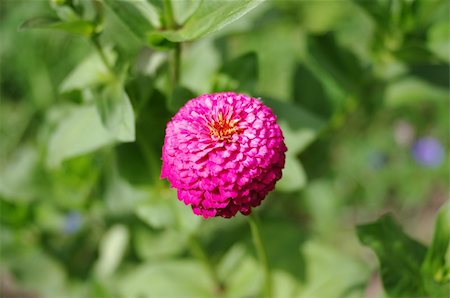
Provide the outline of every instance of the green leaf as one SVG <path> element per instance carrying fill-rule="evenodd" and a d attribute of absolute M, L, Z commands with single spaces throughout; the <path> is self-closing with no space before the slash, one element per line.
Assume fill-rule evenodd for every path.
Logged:
<path fill-rule="evenodd" d="M 288 148 L 288 154 L 296 154 L 302 151 L 316 138 L 319 133 L 325 126 L 325 122 L 321 119 L 304 110 L 302 108 L 292 104 L 267 98 L 263 98 L 263 102 L 269 106 L 277 116 L 284 135 L 286 144 Z"/>
<path fill-rule="evenodd" d="M 93 24 L 85 20 L 60 21 L 58 19 L 50 17 L 37 17 L 30 19 L 21 24 L 20 28 L 21 30 L 32 29 L 57 29 L 62 30 L 67 32 L 84 36 L 89 37 L 93 33 L 95 28 Z"/>
<path fill-rule="evenodd" d="M 172 229 L 165 229 L 161 231 L 153 231 L 149 229 L 134 229 L 134 244 L 137 254 L 142 258 L 148 260 L 160 260 L 169 258 L 181 253 L 184 250 L 187 239 L 186 235 Z"/>
<path fill-rule="evenodd" d="M 199 40 L 187 47 L 183 53 L 183 59 L 181 67 L 183 74 L 181 77 L 181 84 L 191 90 L 198 94 L 208 93 L 212 91 L 211 88 L 212 78 L 216 77 L 217 69 L 220 69 L 221 58 L 215 47 L 213 38 L 212 40 L 207 38 Z"/>
<path fill-rule="evenodd" d="M 319 79 L 315 75 L 313 72 L 303 65 L 299 64 L 296 69 L 294 75 L 293 93 L 295 102 L 303 108 L 321 117 L 328 118 L 331 116 L 333 111 L 332 102 L 324 90 L 325 87 Z"/>
<path fill-rule="evenodd" d="M 134 35 L 142 40 L 146 39 L 146 37 L 153 28 L 161 26 L 159 16 L 157 11 L 155 7 L 151 5 L 147 2 L 143 0 L 136 0 L 132 1 L 126 0 L 104 0 L 104 2 L 111 10 L 128 28 Z"/>
<path fill-rule="evenodd" d="M 58 123 L 49 140 L 47 155 L 47 165 L 51 167 L 58 166 L 63 160 L 90 152 L 115 141 L 110 133 L 103 125 L 99 115 L 94 105 L 87 105 L 89 106 L 71 107 L 65 116 Z"/>
<path fill-rule="evenodd" d="M 249 52 L 234 59 L 228 62 L 225 62 L 220 70 L 215 83 L 214 91 L 229 91 L 244 92 L 250 94 L 254 93 L 258 78 L 258 62 L 256 52 Z"/>
<path fill-rule="evenodd" d="M 118 141 L 127 142 L 133 142 L 135 139 L 135 122 L 133 109 L 128 96 L 119 83 L 117 83 L 106 86 L 97 102 L 97 107 L 104 125 Z"/>
<path fill-rule="evenodd" d="M 61 208 L 72 209 L 82 209 L 86 202 L 91 196 L 92 191 L 97 187 L 102 168 L 92 166 L 98 158 L 98 155 L 93 154 L 91 155 L 85 155 L 70 159 L 63 162 L 60 168 L 48 172 L 49 188 L 48 197 Z M 80 177 L 84 177 L 81 181 Z"/>
<path fill-rule="evenodd" d="M 17 258 L 18 254 L 15 255 L 10 258 L 5 258 L 4 263 L 9 262 L 8 267 L 12 268 L 13 272 L 19 276 L 21 281 L 22 286 L 28 289 L 33 289 L 32 295 L 38 295 L 44 297 L 55 296 L 62 297 L 67 295 L 67 273 L 63 265 L 52 258 L 41 249 L 28 243 L 27 245 L 27 249 L 17 248 L 17 250 L 21 252 L 19 258 Z M 28 291 L 20 292 L 28 295 Z M 2 287 L 2 291 L 7 287 Z M 1 294 L 3 296 L 9 296 Z"/>
<path fill-rule="evenodd" d="M 340 207 L 341 201 L 338 195 L 336 195 L 336 191 L 333 183 L 325 179 L 314 179 L 307 187 L 304 191 L 302 196 L 307 212 L 311 218 L 311 228 L 318 234 L 330 234 L 334 236 L 335 230 L 332 228 L 339 224 L 339 212 L 341 211 Z"/>
<path fill-rule="evenodd" d="M 141 204 L 137 207 L 136 212 L 137 217 L 154 229 L 160 229 L 170 227 L 174 227 L 176 224 L 176 219 L 174 214 L 172 211 L 171 201 L 170 203 L 167 198 L 162 199 L 152 196 L 152 202 L 145 202 Z"/>
<path fill-rule="evenodd" d="M 168 228 L 175 229 L 187 235 L 193 234 L 197 229 L 201 221 L 200 217 L 193 214 L 190 206 L 187 206 L 176 198 L 176 193 L 168 190 L 152 193 L 151 199 L 141 203 L 136 210 L 136 215 L 144 222 L 154 229 Z"/>
<path fill-rule="evenodd" d="M 278 121 L 283 132 L 285 143 L 288 149 L 286 156 L 286 165 L 283 171 L 283 178 L 277 183 L 277 188 L 284 191 L 294 191 L 302 188 L 306 183 L 306 176 L 303 168 L 296 156 L 304 150 L 310 144 L 315 140 L 325 124 L 324 121 L 299 107 L 292 104 L 266 98 L 262 101 L 269 106 L 278 117 Z"/>
<path fill-rule="evenodd" d="M 302 188 L 306 185 L 307 181 L 306 174 L 302 165 L 298 159 L 296 158 L 294 154 L 286 154 L 286 160 L 285 167 L 283 170 L 283 178 L 277 183 L 276 188 L 279 190 L 286 192 L 294 191 L 298 190 Z"/>
<path fill-rule="evenodd" d="M 298 26 L 302 28 L 302 30 L 313 33 L 323 33 L 334 30 L 338 26 L 342 25 L 348 16 L 349 12 L 350 1 L 346 2 L 336 1 L 301 1 L 297 2 L 291 1 L 284 1 L 292 5 L 285 8 L 295 12 L 298 16 Z"/>
<path fill-rule="evenodd" d="M 450 258 L 449 260 L 450 252 L 450 204 L 448 201 L 440 210 L 436 220 L 433 240 L 422 265 L 422 272 L 425 286 L 428 293 L 434 297 L 449 297 L 450 293 L 450 289 L 449 285 L 450 279 Z"/>
<path fill-rule="evenodd" d="M 206 268 L 197 262 L 189 260 L 171 260 L 169 261 L 152 261 L 135 268 L 121 278 L 119 284 L 118 296 L 150 298 L 153 297 L 190 297 L 194 298 L 203 297 L 214 297 L 215 290 L 213 282 Z"/>
<path fill-rule="evenodd" d="M 225 297 L 256 297 L 262 286 L 263 272 L 255 259 L 251 256 L 242 243 L 236 243 L 230 248 L 222 258 L 217 266 L 217 273 L 221 281 L 224 282 L 225 288 Z"/>
<path fill-rule="evenodd" d="M 406 235 L 394 220 L 391 215 L 385 215 L 373 223 L 357 226 L 357 233 L 360 240 L 363 244 L 370 247 L 376 253 L 380 263 L 380 271 L 384 287 L 387 293 L 392 297 L 425 296 L 426 294 L 421 277 L 421 266 L 422 262 L 425 258 L 426 250 L 424 246 Z"/>
<path fill-rule="evenodd" d="M 414 77 L 404 77 L 406 78 L 391 83 L 386 90 L 385 101 L 387 107 L 392 108 L 421 103 L 426 102 L 443 102 L 448 96 L 448 90 L 432 85 L 427 82 Z"/>
<path fill-rule="evenodd" d="M 448 25 L 448 19 L 434 24 L 428 32 L 427 46 L 435 55 L 447 62 L 450 62 L 450 57 L 449 53 L 450 47 L 450 29 Z"/>
<path fill-rule="evenodd" d="M 63 81 L 60 85 L 59 92 L 64 93 L 69 92 L 75 90 L 81 90 L 88 87 L 92 87 L 97 86 L 103 84 L 112 80 L 112 76 L 110 72 L 104 64 L 100 57 L 97 53 L 92 53 L 76 66 Z M 107 50 L 106 55 L 109 61 L 114 61 L 114 55 L 111 50 Z"/>
<path fill-rule="evenodd" d="M 51 25 L 59 22 L 59 19 L 54 17 L 44 16 L 40 16 L 42 17 L 36 17 L 29 19 L 25 21 L 20 25 L 19 29 L 27 29 L 42 28 L 46 28 Z"/>
<path fill-rule="evenodd" d="M 23 146 L 17 150 L 13 156 L 11 156 L 8 162 L 2 162 L 2 166 L 0 170 L 0 195 L 5 198 L 10 199 L 16 202 L 22 200 L 28 201 L 34 199 L 40 192 L 43 183 L 41 182 L 42 173 L 39 169 L 39 156 L 37 151 L 35 148 L 28 146 Z"/>
<path fill-rule="evenodd" d="M 348 50 L 339 46 L 332 34 L 327 34 L 323 35 L 311 36 L 307 39 L 308 44 L 308 62 L 307 66 L 313 71 L 317 78 L 320 78 L 327 90 L 334 100 L 339 100 L 339 95 L 358 92 L 362 85 L 366 74 L 355 55 Z"/>
<path fill-rule="evenodd" d="M 378 25 L 382 28 L 389 26 L 389 9 L 387 6 L 387 1 L 380 1 L 376 0 L 374 1 L 358 0 L 353 1 L 358 5 L 363 9 L 364 9 L 367 14 L 371 16 Z"/>
<path fill-rule="evenodd" d="M 99 249 L 99 258 L 96 264 L 94 269 L 98 277 L 105 278 L 111 276 L 116 270 L 119 265 L 127 247 L 129 235 L 127 228 L 123 225 L 116 225 L 111 227 L 103 237 Z"/>
<path fill-rule="evenodd" d="M 188 0 L 178 1 L 174 0 L 176 1 L 172 1 L 173 11 L 174 17 L 177 24 L 181 25 L 185 23 L 188 19 L 198 8 L 201 5 L 202 1 L 196 0 Z"/>
<path fill-rule="evenodd" d="M 364 291 L 363 284 L 369 277 L 370 272 L 366 266 L 360 260 L 336 247 L 339 245 L 330 245 L 318 240 L 309 240 L 300 247 L 302 255 L 306 261 L 305 277 L 306 283 L 302 284 L 299 295 L 294 297 L 304 298 L 317 297 L 336 297 L 343 298 L 364 297 Z"/>
<path fill-rule="evenodd" d="M 145 99 L 138 111 L 139 113 L 136 125 L 137 142 L 145 158 L 142 162 L 145 162 L 151 174 L 157 181 L 160 181 L 159 177 L 161 172 L 161 149 L 164 143 L 165 130 L 166 124 L 170 119 L 173 114 L 168 111 L 166 107 L 166 99 L 163 94 L 156 90 L 154 90 L 149 97 Z"/>
<path fill-rule="evenodd" d="M 114 163 L 107 172 L 108 176 L 106 183 L 106 190 L 104 194 L 104 197 L 106 205 L 105 206 L 108 212 L 109 213 L 116 216 L 121 216 L 128 215 L 134 212 L 138 204 L 143 201 L 147 198 L 149 194 L 146 190 L 136 187 L 135 187 L 121 177 Z"/>
<path fill-rule="evenodd" d="M 180 29 L 176 30 L 169 30 L 157 32 L 153 32 L 149 37 L 160 36 L 172 42 L 183 42 L 198 39 L 210 33 L 217 31 L 238 19 L 260 4 L 263 0 L 248 0 L 234 1 L 202 1 L 197 9 Z"/>

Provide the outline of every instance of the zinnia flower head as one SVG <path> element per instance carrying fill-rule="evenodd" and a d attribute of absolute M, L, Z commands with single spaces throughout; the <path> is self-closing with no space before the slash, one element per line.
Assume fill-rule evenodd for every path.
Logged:
<path fill-rule="evenodd" d="M 251 214 L 251 207 L 257 207 L 268 193 L 274 189 L 276 181 L 281 178 L 284 165 L 286 148 L 282 132 L 272 111 L 259 100 L 246 95 L 229 92 L 206 94 L 190 100 L 183 106 L 167 125 L 165 140 L 162 152 L 162 169 L 161 178 L 167 178 L 173 188 L 177 188 L 179 200 L 192 207 L 194 213 L 205 218 L 217 216 L 228 218 L 234 216 L 238 211 L 245 215 Z"/>

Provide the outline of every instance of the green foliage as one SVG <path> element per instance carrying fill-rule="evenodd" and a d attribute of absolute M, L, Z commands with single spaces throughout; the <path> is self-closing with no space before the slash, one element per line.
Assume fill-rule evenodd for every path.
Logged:
<path fill-rule="evenodd" d="M 88 37 L 93 33 L 94 29 L 93 25 L 89 22 L 82 20 L 78 20 L 65 22 L 61 22 L 56 19 L 48 17 L 38 17 L 28 20 L 21 25 L 21 29 L 31 29 L 35 28 L 48 29 L 56 29 L 63 30 L 67 32 L 77 34 Z"/>
<path fill-rule="evenodd" d="M 105 3 L 122 22 L 127 26 L 129 30 L 139 38 L 145 42 L 146 36 L 153 28 L 152 22 L 156 26 L 160 25 L 157 12 L 155 10 L 150 4 L 145 1 L 122 1 L 106 0 Z"/>
<path fill-rule="evenodd" d="M 439 213 L 436 221 L 432 243 L 428 250 L 424 261 L 421 268 L 424 281 L 424 287 L 430 295 L 440 296 L 448 296 L 450 292 L 448 285 L 450 281 L 450 262 L 449 258 L 450 250 L 450 203 L 447 202 L 441 209 Z"/>
<path fill-rule="evenodd" d="M 257 210 L 262 216 L 261 236 L 272 272 L 274 297 L 404 297 L 408 296 L 447 297 L 450 279 L 450 204 L 444 205 L 438 215 L 432 240 L 428 231 L 438 208 L 448 196 L 449 158 L 447 152 L 436 166 L 428 167 L 418 163 L 413 142 L 425 136 L 432 137 L 441 143 L 443 151 L 448 152 L 449 44 L 449 1 L 373 0 L 311 1 L 83 0 L 13 1 L 0 1 L 0 58 L 2 62 L 0 81 L 0 204 L 1 296 L 79 297 L 260 297 L 264 286 L 263 267 L 258 263 L 245 217 L 202 220 L 176 198 L 176 191 L 160 178 L 162 149 L 167 121 L 190 99 L 204 93 L 223 91 L 243 92 L 260 99 L 276 113 L 288 149 L 283 177 Z M 390 209 L 407 232 L 407 236 L 391 216 L 384 216 L 374 223 L 357 225 Z M 363 245 L 370 247 L 379 259 L 365 253 Z M 373 280 L 380 271 L 384 289 Z"/>
<path fill-rule="evenodd" d="M 394 297 L 420 295 L 426 295 L 421 284 L 420 265 L 423 261 L 425 257 L 426 249 L 423 245 L 411 239 L 402 232 L 400 228 L 394 221 L 392 217 L 387 215 L 379 219 L 376 223 L 358 227 L 358 235 L 362 243 L 370 247 L 376 252 L 381 264 L 381 274 L 384 286 L 388 294 Z"/>
<path fill-rule="evenodd" d="M 160 32 L 154 32 L 152 37 L 161 37 L 173 42 L 182 42 L 195 40 L 220 29 L 243 16 L 262 2 L 262 0 L 244 0 L 242 1 L 228 1 L 224 2 L 218 1 L 202 1 L 193 13 L 187 20 L 180 29 L 174 30 L 167 30 Z"/>
<path fill-rule="evenodd" d="M 389 296 L 394 297 L 399 297 L 420 295 L 434 297 L 446 297 L 450 294 L 448 285 L 449 281 L 450 264 L 447 258 L 450 250 L 449 211 L 450 204 L 446 203 L 442 208 L 438 215 L 435 226 L 434 238 L 431 245 L 428 249 L 424 246 L 408 237 L 389 215 L 385 215 L 374 223 L 358 226 L 357 231 L 361 242 L 373 249 L 376 253 L 380 262 L 382 280 L 385 288 Z"/>

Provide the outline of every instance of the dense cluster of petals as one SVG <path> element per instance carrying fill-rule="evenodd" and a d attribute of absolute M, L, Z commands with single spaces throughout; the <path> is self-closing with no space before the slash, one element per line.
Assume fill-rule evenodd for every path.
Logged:
<path fill-rule="evenodd" d="M 243 94 L 224 92 L 222 93 L 206 94 L 190 100 L 183 106 L 167 125 L 165 140 L 162 152 L 162 178 L 167 178 L 173 188 L 177 188 L 179 200 L 192 207 L 194 213 L 205 218 L 219 216 L 228 218 L 234 216 L 238 211 L 245 215 L 251 214 L 251 207 L 257 207 L 270 191 L 274 189 L 276 183 L 281 177 L 285 161 L 286 148 L 281 130 L 272 111 L 259 100 Z"/>

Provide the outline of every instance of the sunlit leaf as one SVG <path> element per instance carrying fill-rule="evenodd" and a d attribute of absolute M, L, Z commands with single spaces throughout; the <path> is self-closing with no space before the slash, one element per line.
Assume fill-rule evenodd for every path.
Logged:
<path fill-rule="evenodd" d="M 59 165 L 61 161 L 73 157 L 90 152 L 108 144 L 114 143 L 114 138 L 108 130 L 103 125 L 95 106 L 89 105 L 87 106 L 73 107 L 69 109 L 65 118 L 59 122 L 48 143 L 47 162 L 48 166 L 55 166 Z"/>
<path fill-rule="evenodd" d="M 363 263 L 353 256 L 333 245 L 332 246 L 321 241 L 313 240 L 309 240 L 300 248 L 300 252 L 303 254 L 306 261 L 306 273 L 305 282 L 301 283 L 299 298 L 320 297 L 349 297 L 353 298 L 362 297 L 364 292 L 364 283 L 370 273 L 368 269 Z"/>
<path fill-rule="evenodd" d="M 189 18 L 198 8 L 201 5 L 202 1 L 196 0 L 188 0 L 178 1 L 174 0 L 176 1 L 172 1 L 173 11 L 175 20 L 178 25 L 181 25 L 185 23 Z"/>
<path fill-rule="evenodd" d="M 142 40 L 146 37 L 149 32 L 155 27 L 160 27 L 160 21 L 158 13 L 153 6 L 144 0 L 128 1 L 130 0 L 104 0 L 104 2 L 111 10 L 128 28 L 134 35 Z"/>
<path fill-rule="evenodd" d="M 138 254 L 142 259 L 149 260 L 158 260 L 167 259 L 175 256 L 184 250 L 187 237 L 175 230 L 171 229 L 166 229 L 159 231 L 153 231 L 150 229 L 140 229 L 136 228 L 134 235 L 134 245 Z"/>
<path fill-rule="evenodd" d="M 179 42 L 195 40 L 215 31 L 219 30 L 230 23 L 238 19 L 260 4 L 263 0 L 245 0 L 241 1 L 202 1 L 200 5 L 181 28 L 177 30 L 169 30 L 151 33 L 154 36 L 160 36 L 174 42 Z"/>
<path fill-rule="evenodd" d="M 296 158 L 294 154 L 289 154 L 289 152 L 286 156 L 286 163 L 282 173 L 283 173 L 283 178 L 277 183 L 276 188 L 279 190 L 287 192 L 292 191 L 298 190 L 302 188 L 306 185 L 307 181 L 306 174 L 300 161 Z"/>
<path fill-rule="evenodd" d="M 15 153 L 7 163 L 3 163 L 0 172 L 0 195 L 5 198 L 17 200 L 25 200 L 25 201 L 34 199 L 39 191 L 43 183 L 39 179 L 43 177 L 39 170 L 39 159 L 37 150 L 29 146 L 25 146 L 16 151 Z"/>
<path fill-rule="evenodd" d="M 134 112 L 128 96 L 119 83 L 107 85 L 97 100 L 97 107 L 104 125 L 118 141 L 127 142 L 131 142 L 135 140 L 135 123 Z"/>
<path fill-rule="evenodd" d="M 188 298 L 209 297 L 214 297 L 215 290 L 214 284 L 205 267 L 195 261 L 189 260 L 170 260 L 168 261 L 150 262 L 142 264 L 123 276 L 118 284 L 119 290 L 118 295 L 123 296 L 148 298 L 155 297 L 184 297 Z"/>
<path fill-rule="evenodd" d="M 106 83 L 112 80 L 112 76 L 110 72 L 101 59 L 98 53 L 93 53 L 87 57 L 76 66 L 63 81 L 60 85 L 59 90 L 61 93 L 68 92 L 75 90 L 81 90 L 87 87 L 91 87 Z M 114 61 L 114 54 L 110 51 L 107 50 L 106 53 L 107 58 L 111 61 Z"/>
<path fill-rule="evenodd" d="M 450 57 L 449 53 L 450 49 L 450 29 L 447 21 L 443 21 L 437 23 L 432 26 L 428 33 L 428 40 L 427 44 L 429 49 L 437 56 L 447 62 L 450 62 Z"/>
<path fill-rule="evenodd" d="M 115 272 L 121 261 L 127 247 L 128 243 L 129 235 L 128 231 L 126 227 L 122 225 L 116 225 L 111 227 L 103 237 L 102 241 L 100 245 L 99 258 L 95 266 L 95 271 L 98 276 L 102 278 L 108 277 Z"/>

